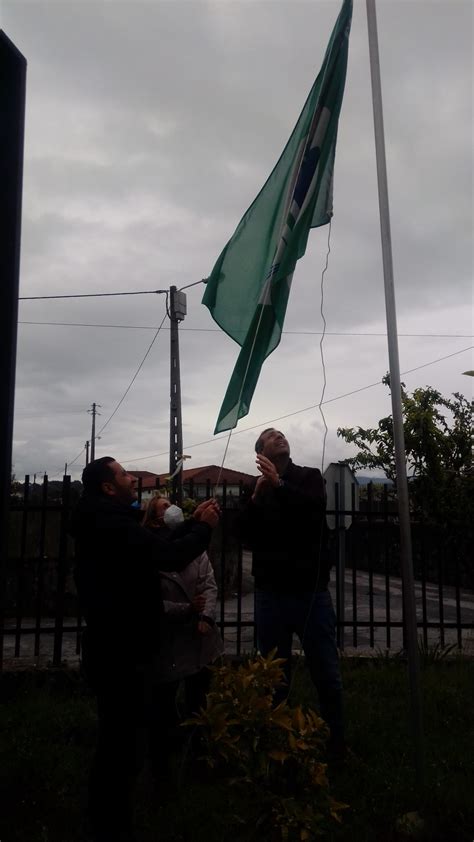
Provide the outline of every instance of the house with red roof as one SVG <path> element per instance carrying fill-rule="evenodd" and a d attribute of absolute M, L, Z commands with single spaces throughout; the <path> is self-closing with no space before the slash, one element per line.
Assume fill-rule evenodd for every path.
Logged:
<path fill-rule="evenodd" d="M 250 483 L 255 477 L 246 473 L 227 468 L 222 469 L 216 465 L 207 466 L 183 470 L 183 491 L 185 497 L 189 496 L 197 500 L 204 500 L 211 496 L 222 498 L 225 484 L 227 502 L 230 503 L 232 498 L 237 499 L 240 493 L 240 488 Z M 137 478 L 142 490 L 142 502 L 147 502 L 157 493 L 167 496 L 167 483 L 169 474 L 159 474 L 148 471 L 130 469 L 129 473 Z"/>

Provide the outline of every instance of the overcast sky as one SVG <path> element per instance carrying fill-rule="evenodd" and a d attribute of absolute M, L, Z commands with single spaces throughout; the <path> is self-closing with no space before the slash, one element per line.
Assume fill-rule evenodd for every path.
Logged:
<path fill-rule="evenodd" d="M 21 296 L 148 290 L 186 285 L 207 276 L 242 215 L 264 183 L 286 143 L 319 68 L 340 6 L 339 0 L 224 2 L 28 2 L 3 0 L 0 25 L 28 60 L 21 277 Z M 377 0 L 401 367 L 402 373 L 472 345 L 473 209 L 473 3 L 469 0 Z M 89 408 L 94 401 L 101 405 L 98 429 L 108 420 L 134 375 L 165 313 L 162 295 L 20 303 L 13 462 L 17 476 L 47 471 L 51 477 L 77 456 L 90 436 Z M 388 368 L 385 316 L 365 3 L 355 0 L 345 97 L 342 105 L 335 171 L 334 208 L 324 308 L 329 334 L 324 341 L 328 400 L 379 381 Z M 249 415 L 240 422 L 226 458 L 226 466 L 254 473 L 253 444 L 259 429 L 273 424 L 287 433 L 295 461 L 321 467 L 323 422 L 316 408 L 298 413 L 320 401 L 323 379 L 319 350 L 321 273 L 326 259 L 328 227 L 311 231 L 307 254 L 297 264 L 282 342 L 264 366 Z M 184 451 L 191 456 L 187 468 L 221 463 L 227 436 L 213 438 L 214 425 L 239 348 L 219 330 L 201 303 L 203 285 L 188 289 L 188 314 L 180 331 Z M 166 321 L 141 371 L 97 444 L 96 455 L 113 455 L 127 467 L 162 472 L 168 468 L 169 381 L 169 332 Z M 336 437 L 337 426 L 372 425 L 391 410 L 388 389 L 380 385 L 324 405 L 328 431 L 326 462 L 350 456 L 353 450 Z M 468 392 L 472 381 L 461 373 L 474 365 L 469 351 L 403 376 L 408 389 L 429 384 L 444 393 Z M 70 469 L 77 479 L 84 464 L 84 452 Z M 63 326 L 25 322 L 63 322 Z"/>

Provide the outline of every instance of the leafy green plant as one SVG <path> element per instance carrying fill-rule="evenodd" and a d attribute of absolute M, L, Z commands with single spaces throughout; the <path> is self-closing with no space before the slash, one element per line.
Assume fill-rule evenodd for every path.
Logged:
<path fill-rule="evenodd" d="M 183 500 L 182 507 L 185 519 L 190 518 L 193 514 L 197 506 L 197 503 L 195 499 L 188 497 Z"/>
<path fill-rule="evenodd" d="M 421 666 L 424 667 L 443 660 L 452 655 L 457 648 L 457 644 L 442 645 L 440 640 L 435 643 L 425 643 L 422 637 L 418 637 L 418 649 Z M 407 653 L 405 649 L 393 650 L 378 647 L 373 655 L 370 656 L 370 660 L 374 667 L 380 668 L 384 668 L 388 666 L 396 666 L 407 660 Z"/>
<path fill-rule="evenodd" d="M 403 414 L 407 472 L 409 478 L 410 502 L 414 514 L 429 523 L 444 524 L 468 524 L 472 522 L 474 478 L 472 467 L 472 402 L 457 391 L 449 399 L 431 387 L 416 388 L 410 395 L 402 382 L 401 395 Z M 379 420 L 375 428 L 338 428 L 337 435 L 347 443 L 355 446 L 359 452 L 346 460 L 350 467 L 356 470 L 361 468 L 383 470 L 388 478 L 396 483 L 396 471 L 394 445 L 393 418 L 389 415 Z M 390 378 L 388 374 L 381 381 L 390 387 Z"/>
<path fill-rule="evenodd" d="M 380 647 L 377 647 L 374 654 L 370 655 L 370 661 L 373 666 L 377 668 L 384 668 L 392 666 L 397 666 L 406 660 L 406 654 L 403 649 L 398 650 L 384 649 Z"/>
<path fill-rule="evenodd" d="M 457 648 L 457 644 L 442 645 L 440 640 L 433 644 L 425 643 L 422 638 L 419 638 L 418 643 L 418 649 L 421 663 L 424 666 L 443 660 L 453 653 Z"/>
<path fill-rule="evenodd" d="M 234 801 L 230 813 L 235 816 L 246 816 L 252 808 L 259 814 L 257 820 L 259 831 L 267 839 L 294 840 L 309 840 L 325 834 L 334 821 L 341 822 L 341 811 L 348 805 L 339 803 L 331 796 L 324 758 L 328 727 L 313 710 L 302 711 L 301 705 L 293 708 L 285 701 L 274 708 L 273 699 L 275 690 L 283 681 L 282 659 L 276 659 L 274 651 L 266 659 L 258 655 L 239 667 L 225 666 L 214 669 L 214 683 L 205 708 L 185 724 L 200 729 L 207 752 L 205 758 L 209 767 L 220 776 L 226 776 L 234 794 Z"/>

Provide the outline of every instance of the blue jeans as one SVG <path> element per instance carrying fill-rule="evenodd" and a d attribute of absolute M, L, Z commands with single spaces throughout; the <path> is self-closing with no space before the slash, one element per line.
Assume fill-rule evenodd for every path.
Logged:
<path fill-rule="evenodd" d="M 342 684 L 336 642 L 336 618 L 329 590 L 313 593 L 288 594 L 256 589 L 256 609 L 257 641 L 260 652 L 265 656 L 276 647 L 278 657 L 287 659 L 284 669 L 287 686 L 278 689 L 275 698 L 277 703 L 287 696 L 291 675 L 291 658 L 293 634 L 296 633 L 300 639 L 312 680 L 318 692 L 321 715 L 330 728 L 332 742 L 343 741 Z"/>

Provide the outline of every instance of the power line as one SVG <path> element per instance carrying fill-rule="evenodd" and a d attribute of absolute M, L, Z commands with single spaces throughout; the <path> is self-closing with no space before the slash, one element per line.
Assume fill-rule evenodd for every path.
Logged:
<path fill-rule="evenodd" d="M 68 467 L 69 467 L 75 463 L 80 457 L 85 450 L 86 449 L 85 446 L 84 446 L 79 453 L 72 461 L 68 462 L 67 463 Z"/>
<path fill-rule="evenodd" d="M 103 297 L 130 295 L 164 294 L 169 290 L 161 289 L 156 290 L 132 291 L 86 294 L 72 294 L 54 295 L 32 296 L 22 296 L 17 300 L 41 300 L 64 299 Z M 208 280 L 207 278 L 194 282 L 190 283 L 179 288 L 180 291 L 202 284 L 206 284 Z"/>
<path fill-rule="evenodd" d="M 123 395 L 110 416 L 98 432 L 97 436 L 99 436 L 112 419 L 118 410 L 132 386 L 149 354 L 165 320 L 168 314 L 168 294 L 166 290 L 166 311 L 160 324 L 138 368 Z"/>
<path fill-rule="evenodd" d="M 15 420 L 32 419 L 37 418 L 50 417 L 55 416 L 61 414 L 63 415 L 68 414 L 81 414 L 87 411 L 85 410 L 64 411 L 58 410 L 51 410 L 50 412 L 46 413 L 26 415 L 15 415 Z"/>
<path fill-rule="evenodd" d="M 156 331 L 155 335 L 146 352 L 138 368 L 123 395 L 113 411 L 107 420 L 95 436 L 95 438 L 99 438 L 100 435 L 105 428 L 110 422 L 118 410 L 132 386 L 152 348 L 155 341 L 167 316 L 167 309 L 160 325 Z M 71 461 L 67 462 L 69 467 L 73 465 L 86 449 L 85 445 L 76 457 Z M 59 472 L 57 472 L 52 476 L 57 476 Z M 167 296 L 168 297 L 167 291 L 165 291 Z"/>
<path fill-rule="evenodd" d="M 18 324 L 53 326 L 65 326 L 106 328 L 140 330 L 156 330 L 156 326 L 142 325 L 124 325 L 116 324 L 84 323 L 29 321 L 19 321 Z M 398 337 L 411 338 L 473 338 L 474 334 L 420 333 L 399 333 Z M 377 332 L 330 332 L 326 331 L 325 336 L 336 336 L 359 337 L 371 336 L 376 337 L 386 337 L 387 333 Z M 180 327 L 180 332 L 184 331 L 212 333 L 222 333 L 221 328 L 204 328 Z M 318 336 L 322 335 L 322 331 L 299 331 L 283 330 L 281 333 L 291 335 L 314 335 Z M 171 330 L 167 326 L 164 330 Z"/>
<path fill-rule="evenodd" d="M 69 469 L 77 460 L 78 460 L 84 451 L 85 451 L 86 447 L 84 446 L 74 459 L 70 461 L 66 462 L 66 463 Z M 49 475 L 49 479 L 54 479 L 54 477 L 62 475 L 62 471 L 60 468 L 57 472 L 50 476 Z M 34 471 L 35 475 L 40 472 L 35 472 Z"/>
<path fill-rule="evenodd" d="M 233 433 L 233 436 L 267 426 L 276 422 L 317 408 L 319 404 L 315 404 L 263 422 L 238 430 Z M 471 350 L 474 346 L 469 346 L 421 365 L 405 371 L 400 374 L 403 376 L 409 374 Z M 331 403 L 375 387 L 383 385 L 381 380 L 328 399 L 323 402 L 324 405 Z M 161 324 L 140 365 L 124 395 L 112 414 L 99 432 L 100 433 L 109 422 L 121 404 L 139 372 L 157 336 L 166 316 L 166 313 Z M 129 463 L 151 459 L 169 455 L 169 450 L 159 453 L 150 454 L 146 456 L 123 459 L 122 461 Z M 187 450 L 225 439 L 225 434 L 214 438 L 191 444 L 187 444 L 185 448 Z M 83 447 L 79 454 L 73 460 L 68 462 L 68 466 L 73 465 L 84 451 L 86 447 Z"/>
<path fill-rule="evenodd" d="M 264 427 L 275 422 L 318 408 L 319 404 L 315 404 L 263 422 L 239 430 L 235 430 L 233 435 L 247 432 L 255 429 Z M 474 346 L 470 346 L 453 353 L 431 361 L 400 373 L 403 376 L 458 355 L 472 349 Z M 326 400 L 321 403 L 324 405 L 337 401 L 352 395 L 372 388 L 383 384 L 381 380 Z M 185 450 L 197 447 L 227 438 L 226 434 L 193 444 L 186 444 Z M 167 451 L 161 453 L 151 454 L 147 456 L 124 459 L 123 462 L 135 462 L 169 455 Z"/>
<path fill-rule="evenodd" d="M 132 295 L 161 294 L 166 294 L 169 290 L 159 289 L 158 290 L 136 291 L 114 292 L 106 293 L 84 294 L 51 295 L 39 296 L 18 297 L 20 301 L 25 300 L 40 300 L 63 299 L 74 299 L 85 298 L 106 297 Z"/>
<path fill-rule="evenodd" d="M 161 323 L 156 331 L 155 335 L 146 352 L 139 366 L 122 397 L 107 420 L 98 432 L 95 437 L 98 438 L 107 425 L 108 425 L 120 407 L 131 388 L 143 365 L 149 354 L 165 320 L 168 314 L 168 291 L 165 289 L 166 299 L 166 309 Z M 69 467 L 73 465 L 86 449 L 86 444 L 72 461 L 67 462 Z M 58 475 L 57 473 L 52 476 Z"/>

